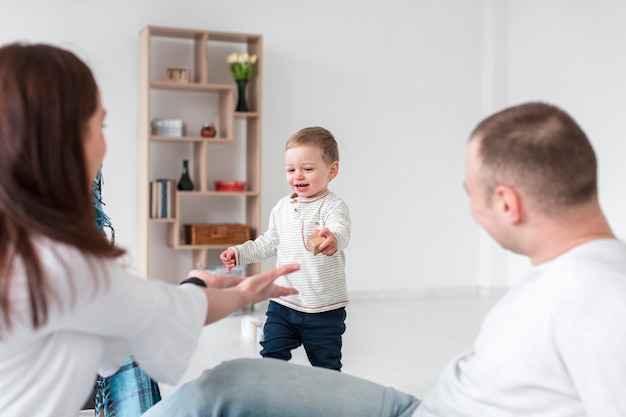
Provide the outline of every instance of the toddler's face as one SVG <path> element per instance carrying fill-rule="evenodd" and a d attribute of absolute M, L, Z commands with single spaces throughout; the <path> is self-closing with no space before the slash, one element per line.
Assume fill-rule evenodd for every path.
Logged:
<path fill-rule="evenodd" d="M 322 151 L 316 147 L 308 146 L 300 146 L 288 149 L 285 153 L 286 167 L 286 175 L 287 183 L 296 194 L 300 197 L 310 198 L 324 193 L 328 188 L 328 183 L 337 175 L 338 169 L 338 162 L 336 161 L 331 164 L 324 162 L 322 158 Z"/>

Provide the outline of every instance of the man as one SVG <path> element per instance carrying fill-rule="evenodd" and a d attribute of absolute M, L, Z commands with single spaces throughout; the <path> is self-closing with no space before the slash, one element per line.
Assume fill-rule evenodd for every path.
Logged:
<path fill-rule="evenodd" d="M 224 363 L 181 389 L 169 404 L 183 404 L 191 398 L 204 395 L 202 408 L 207 416 L 209 407 L 216 415 L 285 416 L 344 416 L 487 417 L 491 416 L 606 417 L 626 416 L 626 327 L 621 323 L 626 314 L 626 246 L 615 238 L 598 204 L 595 154 L 585 134 L 571 117 L 557 107 L 542 103 L 527 103 L 503 110 L 482 121 L 471 134 L 467 155 L 467 170 L 464 186 L 469 197 L 472 216 L 502 247 L 529 257 L 533 265 L 522 283 L 507 293 L 487 315 L 472 351 L 459 355 L 448 365 L 431 391 L 421 402 L 409 395 L 355 377 L 269 360 L 240 360 Z"/>
<path fill-rule="evenodd" d="M 596 158 L 587 137 L 571 117 L 556 107 L 540 103 L 529 103 L 507 109 L 482 121 L 472 133 L 468 149 L 466 178 L 464 184 L 469 197 L 472 216 L 504 248 L 528 256 L 533 265 L 523 282 L 507 294 L 486 317 L 473 351 L 455 360 L 444 372 L 435 388 L 424 400 L 416 416 L 603 416 L 626 416 L 626 362 L 626 328 L 620 323 L 626 315 L 626 248 L 613 235 L 598 203 L 596 183 Z"/>

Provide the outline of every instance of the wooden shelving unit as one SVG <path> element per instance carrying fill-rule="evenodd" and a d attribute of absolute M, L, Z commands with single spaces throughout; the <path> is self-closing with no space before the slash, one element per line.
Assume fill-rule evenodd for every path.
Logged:
<path fill-rule="evenodd" d="M 190 268 L 219 264 L 218 254 L 227 246 L 211 245 L 187 245 L 181 235 L 184 223 L 243 223 L 249 226 L 252 239 L 261 231 L 261 189 L 262 37 L 258 35 L 163 27 L 149 26 L 140 31 L 139 42 L 138 186 L 138 238 L 137 271 L 140 276 L 178 282 Z M 191 162 L 194 187 L 193 191 L 178 191 L 174 193 L 171 218 L 150 218 L 150 182 L 159 178 L 179 179 L 182 159 L 187 159 Z M 248 84 L 247 99 L 250 111 L 244 113 L 234 111 L 237 92 L 225 59 L 231 52 L 245 52 L 258 56 L 256 70 Z M 151 134 L 151 121 L 155 118 L 172 118 L 185 120 L 187 127 L 185 137 L 156 136 Z M 225 179 L 246 180 L 247 190 L 242 192 L 214 191 L 213 181 Z M 188 67 L 191 74 L 188 82 L 166 80 L 165 74 L 168 67 Z M 207 138 L 200 136 L 200 127 L 207 122 L 215 123 L 217 132 L 216 137 Z M 248 274 L 260 271 L 260 264 L 248 266 Z"/>

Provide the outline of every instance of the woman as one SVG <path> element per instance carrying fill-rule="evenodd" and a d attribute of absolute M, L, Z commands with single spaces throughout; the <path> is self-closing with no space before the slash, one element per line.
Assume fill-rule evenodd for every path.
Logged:
<path fill-rule="evenodd" d="M 71 52 L 48 45 L 11 44 L 0 48 L 0 393 L 0 416 L 75 416 L 92 389 L 96 372 L 108 377 L 131 355 L 155 380 L 176 384 L 188 365 L 202 327 L 247 305 L 269 298 L 295 294 L 297 290 L 274 286 L 276 277 L 298 270 L 299 266 L 289 265 L 245 279 L 211 275 L 199 270 L 189 271 L 190 283 L 176 286 L 157 281 L 147 281 L 130 275 L 117 260 L 125 251 L 110 244 L 95 226 L 91 186 L 103 160 L 106 147 L 102 130 L 105 114 L 98 89 L 90 69 Z"/>

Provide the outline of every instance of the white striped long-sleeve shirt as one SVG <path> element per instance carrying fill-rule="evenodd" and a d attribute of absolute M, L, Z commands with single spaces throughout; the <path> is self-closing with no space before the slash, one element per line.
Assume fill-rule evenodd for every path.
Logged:
<path fill-rule="evenodd" d="M 344 201 L 332 192 L 328 191 L 321 195 L 311 198 L 302 198 L 293 194 L 280 199 L 271 212 L 267 231 L 255 239 L 234 247 L 237 265 L 253 263 L 277 256 L 277 266 L 293 263 L 301 264 L 300 270 L 277 279 L 276 284 L 297 289 L 300 293 L 273 300 L 279 303 L 302 312 L 313 313 L 328 311 L 346 306 L 348 299 L 345 271 L 345 249 L 349 243 L 351 222 L 348 208 Z M 326 226 L 334 235 L 338 244 L 338 251 L 331 256 L 321 254 L 315 255 L 306 249 L 306 239 L 315 230 L 322 230 Z"/>

